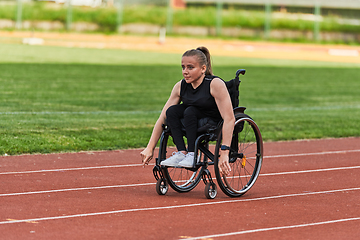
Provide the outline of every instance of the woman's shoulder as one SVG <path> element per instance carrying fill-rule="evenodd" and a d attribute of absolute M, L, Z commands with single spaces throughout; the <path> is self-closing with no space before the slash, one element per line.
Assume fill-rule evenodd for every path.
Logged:
<path fill-rule="evenodd" d="M 224 80 L 220 79 L 222 78 L 217 77 L 213 78 L 210 84 L 210 91 L 213 96 L 213 93 L 221 91 L 219 92 L 221 92 L 225 90 L 227 90 L 226 84 L 225 84 Z"/>
<path fill-rule="evenodd" d="M 175 92 L 173 91 L 180 93 L 181 88 L 182 84 L 182 80 L 181 80 L 177 82 L 176 82 L 174 86 L 173 85 L 173 90 L 171 91 Z"/>
<path fill-rule="evenodd" d="M 174 89 L 176 87 L 180 87 L 182 83 L 182 80 L 181 80 L 177 82 L 176 82 L 174 86 Z"/>
<path fill-rule="evenodd" d="M 218 79 L 216 78 L 221 79 L 219 76 L 214 75 L 205 75 L 205 79 L 209 80 Z"/>
<path fill-rule="evenodd" d="M 210 81 L 210 83 L 215 82 L 224 82 L 224 80 L 218 76 L 212 75 L 206 75 L 204 79 Z"/>
<path fill-rule="evenodd" d="M 211 80 L 211 85 L 217 85 L 221 84 L 220 85 L 224 84 L 224 80 L 221 78 L 217 76 L 211 76 L 207 79 L 210 80 Z"/>

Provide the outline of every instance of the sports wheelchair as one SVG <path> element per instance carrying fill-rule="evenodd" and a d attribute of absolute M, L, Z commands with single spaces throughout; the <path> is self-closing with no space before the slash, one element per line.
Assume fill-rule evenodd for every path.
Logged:
<path fill-rule="evenodd" d="M 220 147 L 222 143 L 222 129 L 223 121 L 216 123 L 210 121 L 210 119 L 200 119 L 198 125 L 198 132 L 195 144 L 194 165 L 190 168 L 161 166 L 161 162 L 172 154 L 168 152 L 169 144 L 172 138 L 171 131 L 165 123 L 163 126 L 163 131 L 160 139 L 159 154 L 153 169 L 153 175 L 157 181 L 156 186 L 156 190 L 159 195 L 166 195 L 169 186 L 178 192 L 188 192 L 195 188 L 202 179 L 205 184 L 205 196 L 209 199 L 214 199 L 217 194 L 217 187 L 208 168 L 209 165 L 214 165 L 215 174 L 218 185 L 225 194 L 231 197 L 238 197 L 244 194 L 253 186 L 259 175 L 263 158 L 263 143 L 261 134 L 258 127 L 252 118 L 244 113 L 246 107 L 238 107 L 239 101 L 239 75 L 245 75 L 245 69 L 237 70 L 235 78 L 229 81 L 225 82 L 231 98 L 235 119 L 235 124 L 229 154 L 229 161 L 231 168 L 230 176 L 224 176 L 220 174 L 218 166 Z M 215 146 L 209 142 L 215 142 Z"/>

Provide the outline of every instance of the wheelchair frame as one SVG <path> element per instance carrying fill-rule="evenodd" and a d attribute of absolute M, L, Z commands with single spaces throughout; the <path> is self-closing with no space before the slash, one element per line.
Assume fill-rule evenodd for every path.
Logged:
<path fill-rule="evenodd" d="M 263 157 L 263 143 L 260 131 L 258 127 L 252 118 L 244 113 L 246 107 L 237 107 L 239 102 L 239 74 L 245 75 L 245 69 L 239 69 L 236 73 L 235 78 L 225 83 L 227 85 L 234 109 L 235 122 L 232 140 L 229 153 L 229 160 L 232 170 L 230 176 L 222 176 L 219 171 L 218 164 L 221 143 L 222 141 L 222 130 L 223 120 L 216 126 L 208 128 L 205 132 L 199 134 L 196 140 L 195 145 L 194 163 L 192 168 L 173 167 L 161 166 L 161 162 L 167 158 L 167 150 L 169 138 L 171 137 L 171 130 L 165 125 L 163 125 L 163 131 L 160 140 L 159 155 L 156 159 L 156 164 L 153 169 L 153 175 L 157 181 L 156 186 L 156 190 L 159 195 L 166 195 L 169 186 L 178 192 L 188 192 L 195 188 L 202 179 L 205 185 L 205 196 L 210 199 L 214 199 L 217 194 L 217 187 L 208 168 L 209 165 L 214 165 L 215 174 L 218 185 L 225 194 L 231 197 L 239 197 L 248 191 L 254 184 L 259 176 Z M 215 150 L 212 152 L 209 147 L 209 142 L 215 142 Z"/>

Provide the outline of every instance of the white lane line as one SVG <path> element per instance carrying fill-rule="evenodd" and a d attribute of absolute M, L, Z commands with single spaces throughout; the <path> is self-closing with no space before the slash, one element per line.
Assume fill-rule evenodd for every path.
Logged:
<path fill-rule="evenodd" d="M 52 193 L 62 192 L 75 191 L 92 190 L 103 189 L 116 188 L 135 187 L 153 185 L 157 184 L 155 183 L 143 183 L 141 184 L 137 184 L 117 185 L 104 186 L 92 187 L 75 188 L 63 189 L 46 190 L 40 191 L 25 192 L 15 193 L 10 193 L 0 194 L 0 197 L 12 196 L 29 195 L 37 194 Z"/>
<path fill-rule="evenodd" d="M 349 150 L 331 151 L 322 152 L 306 153 L 290 154 L 280 155 L 264 156 L 264 159 L 273 158 L 293 157 L 306 156 L 322 155 L 337 154 L 352 153 L 356 152 L 360 152 L 360 149 L 357 149 L 353 150 Z"/>
<path fill-rule="evenodd" d="M 54 172 L 73 171 L 85 170 L 100 169 L 112 168 L 133 167 L 139 167 L 144 166 L 141 164 L 129 164 L 125 165 L 110 165 L 106 166 L 84 167 L 74 168 L 54 169 L 36 170 L 30 171 L 8 172 L 0 172 L 0 175 L 23 174 L 38 173 Z M 349 153 L 360 152 L 360 148 L 355 150 L 350 150 L 332 151 L 322 152 L 308 153 L 290 154 L 280 155 L 276 155 L 264 156 L 264 159 L 275 158 L 291 157 L 308 156 L 319 155 L 340 154 Z M 155 164 L 149 164 L 149 166 L 153 165 Z"/>
<path fill-rule="evenodd" d="M 296 174 L 305 173 L 322 172 L 329 171 L 344 170 L 359 169 L 360 167 L 360 166 L 348 166 L 350 167 L 345 167 L 329 168 L 321 169 L 303 170 L 287 172 L 269 173 L 260 174 L 259 176 L 274 176 L 279 175 Z"/>
<path fill-rule="evenodd" d="M 177 205 L 158 207 L 145 208 L 127 209 L 110 211 L 79 214 L 48 217 L 28 219 L 17 220 L 5 221 L 1 221 L 0 225 L 10 224 L 17 223 L 36 222 L 41 221 L 54 220 L 74 218 L 94 216 L 104 215 L 108 215 L 122 213 L 134 212 L 158 210 L 163 210 L 179 208 L 194 207 L 198 207 L 208 205 L 214 205 L 230 203 L 245 202 L 258 201 L 262 200 L 277 199 L 282 198 L 303 196 L 324 194 L 360 190 L 360 186 L 359 188 L 355 188 L 339 189 L 323 191 L 302 193 L 281 195 L 273 196 L 244 199 L 228 200 L 212 202 L 206 202 L 193 204 Z"/>
<path fill-rule="evenodd" d="M 329 55 L 338 56 L 345 56 L 358 57 L 359 55 L 359 51 L 351 49 L 329 49 L 328 52 Z"/>
<path fill-rule="evenodd" d="M 38 173 L 55 172 L 57 172 L 74 171 L 83 170 L 104 169 L 109 168 L 114 168 L 131 167 L 135 167 L 144 166 L 141 164 L 128 164 L 126 165 L 112 165 L 104 166 L 86 167 L 73 168 L 55 169 L 50 169 L 38 170 L 28 171 L 10 172 L 4 172 L 0 173 L 0 175 L 22 174 Z"/>
<path fill-rule="evenodd" d="M 36 191 L 26 192 L 14 193 L 10 193 L 0 194 L 0 197 L 14 196 L 27 195 L 39 194 L 50 193 L 63 192 L 72 191 L 93 190 L 102 189 L 115 188 L 136 187 L 154 185 L 157 183 L 141 183 L 140 184 L 136 184 L 114 185 L 105 186 L 89 187 L 78 188 L 60 189 L 48 190 Z M 272 173 L 260 174 L 260 176 L 273 176 L 282 175 L 297 174 L 306 173 L 319 172 L 332 171 L 343 170 L 360 169 L 360 166 L 349 166 L 351 167 L 346 167 L 330 168 L 322 169 L 304 170 L 298 171 L 284 172 Z M 213 178 L 214 181 L 217 178 Z"/>
<path fill-rule="evenodd" d="M 327 221 L 310 223 L 306 224 L 293 225 L 276 227 L 267 228 L 263 228 L 250 230 L 246 230 L 237 232 L 233 232 L 221 234 L 217 234 L 204 236 L 191 238 L 186 238 L 187 240 L 208 239 L 220 237 L 223 237 L 232 236 L 244 234 L 251 233 L 263 232 L 275 230 L 279 230 L 296 228 L 305 227 L 316 226 L 321 225 L 338 223 L 352 221 L 356 221 L 360 220 L 360 217 L 357 217 L 353 218 L 349 218 L 333 220 Z"/>

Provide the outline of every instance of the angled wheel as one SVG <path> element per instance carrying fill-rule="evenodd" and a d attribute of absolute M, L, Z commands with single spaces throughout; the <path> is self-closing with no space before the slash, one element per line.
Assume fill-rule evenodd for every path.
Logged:
<path fill-rule="evenodd" d="M 161 178 L 159 178 L 156 184 L 156 192 L 160 195 L 165 195 L 167 193 L 168 189 L 168 185 L 166 181 L 167 180 L 165 180 Z"/>
<path fill-rule="evenodd" d="M 190 191 L 197 186 L 197 185 L 201 180 L 203 171 L 205 167 L 204 165 L 200 166 L 196 166 L 193 168 L 171 167 L 163 167 L 163 172 L 166 179 L 168 183 L 175 191 L 180 192 L 186 192 Z M 172 143 L 172 138 L 170 133 L 163 132 L 160 143 L 159 156 L 159 163 L 169 157 L 170 157 L 173 151 L 176 151 L 176 149 L 168 146 L 171 141 Z M 199 150 L 198 155 L 199 161 L 204 161 L 205 156 Z"/>
<path fill-rule="evenodd" d="M 224 176 L 220 175 L 218 165 L 219 156 L 222 137 L 220 133 L 216 145 L 214 167 L 217 181 L 222 191 L 230 197 L 237 197 L 242 195 L 248 191 L 255 183 L 259 175 L 262 163 L 263 155 L 263 143 L 260 131 L 256 124 L 248 115 L 241 113 L 237 113 L 235 116 L 235 124 L 229 157 L 229 161 L 231 168 L 231 176 Z"/>
<path fill-rule="evenodd" d="M 208 182 L 205 186 L 205 196 L 209 199 L 214 199 L 217 195 L 217 187 L 215 183 L 212 183 Z"/>

